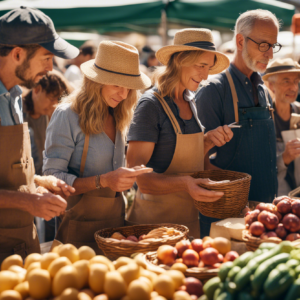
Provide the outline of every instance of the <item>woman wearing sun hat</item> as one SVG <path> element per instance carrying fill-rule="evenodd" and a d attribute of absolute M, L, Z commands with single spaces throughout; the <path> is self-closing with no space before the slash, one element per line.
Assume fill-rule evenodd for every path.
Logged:
<path fill-rule="evenodd" d="M 137 183 L 139 188 L 135 199 L 127 218 L 128 224 L 135 224 L 172 223 L 185 225 L 189 228 L 191 236 L 200 237 L 198 213 L 193 204 L 194 200 L 208 202 L 217 201 L 224 193 L 211 191 L 200 188 L 197 184 L 209 179 L 195 179 L 187 175 L 204 169 L 204 159 L 205 153 L 214 146 L 222 146 L 232 138 L 232 131 L 226 126 L 220 127 L 204 135 L 204 128 L 198 118 L 194 100 L 194 93 L 197 89 L 201 81 L 207 79 L 209 74 L 216 74 L 226 69 L 229 65 L 229 59 L 223 54 L 216 51 L 213 42 L 211 31 L 207 29 L 184 29 L 176 33 L 174 40 L 174 45 L 164 47 L 157 51 L 156 56 L 161 63 L 166 66 L 158 70 L 154 75 L 156 83 L 154 88 L 146 92 L 141 98 L 135 111 L 133 120 L 128 135 L 129 146 L 127 156 L 128 166 L 143 164 L 154 169 L 154 173 L 139 176 Z"/>
<path fill-rule="evenodd" d="M 43 168 L 44 174 L 52 175 L 63 179 L 77 191 L 74 195 L 68 198 L 68 207 L 55 238 L 62 243 L 71 243 L 78 247 L 82 245 L 89 245 L 98 253 L 100 253 L 94 238 L 94 234 L 98 229 L 123 226 L 125 214 L 124 198 L 121 192 L 130 188 L 140 174 L 152 171 L 152 169 L 139 166 L 132 168 L 124 168 L 125 146 L 125 135 L 133 114 L 133 109 L 138 99 L 138 90 L 148 88 L 151 83 L 149 78 L 139 70 L 139 56 L 136 48 L 123 42 L 101 41 L 95 60 L 91 60 L 82 64 L 81 69 L 84 75 L 84 80 L 80 89 L 64 99 L 61 105 L 54 112 L 47 130 Z"/>

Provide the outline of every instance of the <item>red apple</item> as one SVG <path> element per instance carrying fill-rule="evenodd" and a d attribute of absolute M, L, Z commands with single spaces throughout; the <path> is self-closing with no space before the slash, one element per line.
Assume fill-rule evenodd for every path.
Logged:
<path fill-rule="evenodd" d="M 192 277 L 189 277 L 185 279 L 186 292 L 190 294 L 191 295 L 196 295 L 197 297 L 201 297 L 199 296 L 203 295 L 203 285 L 201 281 L 197 279 Z"/>
<path fill-rule="evenodd" d="M 200 239 L 194 239 L 191 243 L 191 245 L 192 249 L 196 251 L 198 253 L 203 250 L 203 241 Z"/>
<path fill-rule="evenodd" d="M 125 239 L 130 240 L 134 242 L 138 242 L 138 240 L 136 236 L 129 236 Z"/>
<path fill-rule="evenodd" d="M 224 256 L 223 255 L 219 253 L 218 256 L 219 262 L 222 263 L 223 263 L 224 259 Z"/>
<path fill-rule="evenodd" d="M 219 262 L 219 256 L 218 258 L 219 253 L 215 248 L 209 247 L 200 252 L 200 256 L 202 261 L 203 261 L 205 265 L 214 265 L 214 264 Z"/>
<path fill-rule="evenodd" d="M 197 267 L 199 262 L 199 256 L 197 252 L 191 249 L 186 249 L 188 250 L 185 250 L 182 256 L 183 262 L 186 266 L 191 267 Z"/>
<path fill-rule="evenodd" d="M 233 261 L 240 256 L 239 255 L 236 251 L 230 251 L 227 253 L 226 254 L 224 258 L 224 262 L 231 261 Z"/>
<path fill-rule="evenodd" d="M 191 245 L 190 241 L 186 240 L 182 240 L 177 243 L 176 242 L 175 248 L 176 248 L 178 252 L 177 256 L 180 258 L 181 258 L 184 251 L 188 249 L 191 249 Z"/>

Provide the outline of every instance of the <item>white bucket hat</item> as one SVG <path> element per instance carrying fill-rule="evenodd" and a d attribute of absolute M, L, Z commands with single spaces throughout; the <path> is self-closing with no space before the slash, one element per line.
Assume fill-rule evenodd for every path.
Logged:
<path fill-rule="evenodd" d="M 108 85 L 115 85 L 125 87 L 129 89 L 144 89 L 151 86 L 151 81 L 149 77 L 140 71 L 139 66 L 139 54 L 137 49 L 133 46 L 123 42 L 115 41 L 102 41 L 99 45 L 95 59 L 83 63 L 80 67 L 84 75 L 89 79 L 95 82 Z"/>
<path fill-rule="evenodd" d="M 214 44 L 212 33 L 209 29 L 204 29 L 184 29 L 179 31 L 175 34 L 174 41 L 174 45 L 165 46 L 160 49 L 156 53 L 156 57 L 162 64 L 167 65 L 172 55 L 177 52 L 188 51 L 198 51 L 200 50 L 214 53 L 216 56 L 216 62 L 209 72 L 210 75 L 219 73 L 228 68 L 230 63 L 229 58 L 224 54 L 220 52 L 216 51 L 216 48 Z"/>

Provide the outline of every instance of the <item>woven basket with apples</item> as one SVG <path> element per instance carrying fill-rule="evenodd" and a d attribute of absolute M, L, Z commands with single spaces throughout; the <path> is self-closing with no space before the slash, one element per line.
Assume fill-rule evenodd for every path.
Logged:
<path fill-rule="evenodd" d="M 282 197 L 275 198 L 272 204 L 260 203 L 257 205 L 255 210 L 248 212 L 245 216 L 245 225 L 246 229 L 243 233 L 243 239 L 246 243 L 247 249 L 252 251 L 257 249 L 260 244 L 264 242 L 268 242 L 279 243 L 284 240 L 294 241 L 300 239 L 300 200 L 291 198 L 287 196 L 280 196 Z"/>
<path fill-rule="evenodd" d="M 213 239 L 210 237 L 205 237 L 202 239 L 195 239 L 191 242 L 188 240 L 183 240 L 177 243 L 174 247 L 166 245 L 160 246 L 156 252 L 150 252 L 145 255 L 147 263 L 157 266 L 162 267 L 167 270 L 179 270 L 184 273 L 186 277 L 194 277 L 203 280 L 207 280 L 213 277 L 217 276 L 218 270 L 223 262 L 233 261 L 240 255 L 235 251 L 231 251 L 231 243 L 228 239 L 221 237 L 217 237 Z"/>

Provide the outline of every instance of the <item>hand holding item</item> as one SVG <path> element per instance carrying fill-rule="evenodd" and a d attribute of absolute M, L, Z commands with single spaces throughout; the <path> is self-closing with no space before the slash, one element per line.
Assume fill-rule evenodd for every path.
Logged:
<path fill-rule="evenodd" d="M 290 141 L 289 141 L 286 143 L 285 150 L 282 155 L 285 165 L 288 165 L 298 157 L 300 156 L 300 139 L 298 138 L 295 139 Z"/>
<path fill-rule="evenodd" d="M 204 140 L 205 146 L 207 151 L 215 146 L 220 147 L 224 145 L 232 139 L 233 135 L 233 133 L 231 129 L 226 125 L 222 126 L 220 126 L 213 130 L 207 132 L 204 136 Z"/>
<path fill-rule="evenodd" d="M 190 195 L 192 198 L 198 201 L 207 202 L 214 202 L 222 197 L 224 194 L 223 192 L 219 192 L 215 191 L 207 190 L 197 185 L 200 183 L 203 183 L 211 185 L 216 185 L 221 183 L 219 182 L 212 181 L 209 179 L 204 179 L 200 178 L 196 179 L 188 176 L 186 178 L 186 190 Z M 220 182 L 223 183 L 225 182 Z"/>
<path fill-rule="evenodd" d="M 112 189 L 113 191 L 120 192 L 130 189 L 133 185 L 136 180 L 137 176 L 154 171 L 153 170 L 152 168 L 148 168 L 142 165 L 140 166 L 136 166 L 132 168 L 126 168 L 122 167 L 117 169 L 117 170 L 109 172 L 100 176 L 100 183 L 102 187 L 108 187 Z"/>
<path fill-rule="evenodd" d="M 65 210 L 67 206 L 67 202 L 62 197 L 58 195 L 54 195 L 51 193 L 47 193 L 45 194 L 32 194 L 27 206 L 28 210 L 28 212 L 34 216 L 35 216 L 43 218 L 47 221 L 51 220 L 53 217 L 61 215 Z"/>
<path fill-rule="evenodd" d="M 64 182 L 64 181 L 57 178 L 51 175 L 47 176 L 43 176 L 35 175 L 34 177 L 34 181 L 38 186 L 42 186 L 50 192 L 54 194 L 59 195 L 65 198 L 69 197 L 71 194 L 75 192 L 75 189 Z"/>

